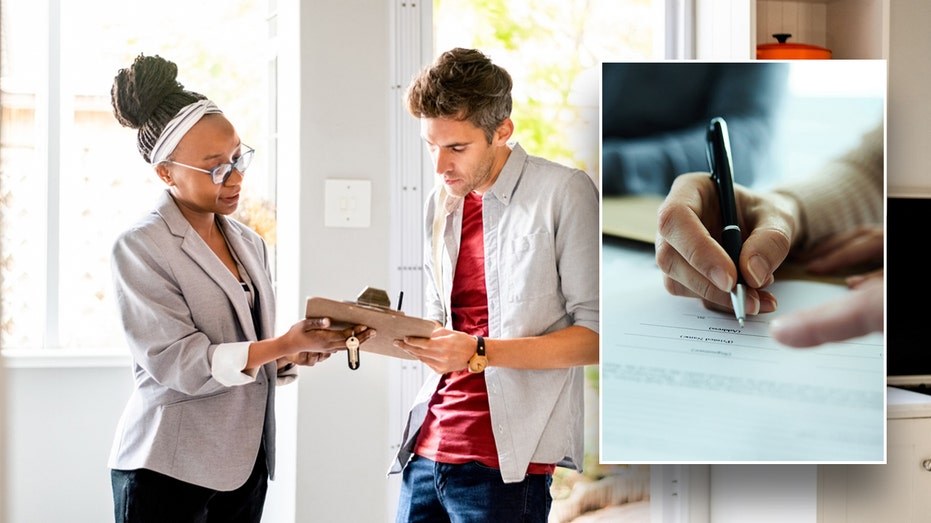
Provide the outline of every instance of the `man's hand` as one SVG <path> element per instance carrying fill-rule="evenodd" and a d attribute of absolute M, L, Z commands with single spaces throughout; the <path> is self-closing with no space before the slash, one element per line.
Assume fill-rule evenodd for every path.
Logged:
<path fill-rule="evenodd" d="M 715 185 L 708 173 L 691 173 L 678 176 L 659 210 L 656 246 L 656 261 L 664 276 L 665 289 L 673 295 L 700 297 L 707 307 L 719 310 L 732 310 L 729 292 L 737 282 L 737 269 L 719 242 L 721 227 L 721 218 Z M 777 304 L 775 297 L 770 292 L 760 290 L 774 281 L 773 274 L 788 255 L 798 228 L 798 209 L 794 201 L 782 195 L 757 193 L 737 185 L 735 191 L 739 215 L 738 219 L 744 239 L 739 262 L 741 272 L 748 286 L 746 310 L 749 315 L 775 311 Z"/>
<path fill-rule="evenodd" d="M 406 337 L 402 340 L 395 340 L 394 346 L 403 350 L 423 363 L 439 374 L 462 370 L 467 368 L 468 362 L 476 350 L 477 342 L 474 336 L 440 327 L 434 330 L 430 338 Z"/>

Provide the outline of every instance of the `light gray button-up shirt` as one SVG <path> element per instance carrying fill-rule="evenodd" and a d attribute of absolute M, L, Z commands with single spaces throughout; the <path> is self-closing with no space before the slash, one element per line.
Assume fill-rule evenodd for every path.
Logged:
<path fill-rule="evenodd" d="M 493 186 L 483 196 L 484 249 L 490 338 L 505 339 L 543 335 L 575 324 L 599 332 L 599 249 L 600 245 L 599 194 L 588 174 L 526 153 L 516 144 Z M 523 481 L 529 463 L 553 463 L 581 470 L 583 455 L 583 367 L 528 371 L 490 366 L 485 372 L 491 418 L 503 481 Z M 443 202 L 441 268 L 434 273 L 433 226 L 437 206 L 436 189 L 426 205 L 427 251 L 425 269 L 433 277 L 427 286 L 426 316 L 451 328 L 449 309 L 452 281 L 458 256 L 462 218 L 462 199 L 450 196 Z M 389 472 L 400 472 L 409 459 L 429 402 L 440 380 L 438 373 L 425 382 L 413 404 L 397 458 Z"/>

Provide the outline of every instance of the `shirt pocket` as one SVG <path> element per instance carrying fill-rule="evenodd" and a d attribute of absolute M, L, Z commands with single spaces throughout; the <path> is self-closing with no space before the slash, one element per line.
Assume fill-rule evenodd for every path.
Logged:
<path fill-rule="evenodd" d="M 506 284 L 505 291 L 509 302 L 520 302 L 552 296 L 558 292 L 558 275 L 556 263 L 556 256 L 552 236 L 549 232 L 540 232 L 514 239 L 507 246 L 502 265 L 502 276 Z"/>

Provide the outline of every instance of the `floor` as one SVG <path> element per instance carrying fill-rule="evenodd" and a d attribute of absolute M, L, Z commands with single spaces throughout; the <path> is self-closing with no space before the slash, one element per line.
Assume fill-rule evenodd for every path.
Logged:
<path fill-rule="evenodd" d="M 571 493 L 566 497 L 554 500 L 549 517 L 549 523 L 594 523 L 598 522 L 649 523 L 650 518 L 649 501 L 649 467 L 625 467 L 614 473 L 593 481 L 581 480 L 571 485 Z"/>
<path fill-rule="evenodd" d="M 610 506 L 587 513 L 572 520 L 572 523 L 601 523 L 605 522 L 618 523 L 650 523 L 650 504 L 648 499 L 644 501 L 639 501 L 617 506 Z"/>

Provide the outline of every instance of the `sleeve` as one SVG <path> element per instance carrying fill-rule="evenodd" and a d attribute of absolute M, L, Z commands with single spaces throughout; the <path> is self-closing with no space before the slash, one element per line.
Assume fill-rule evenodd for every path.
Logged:
<path fill-rule="evenodd" d="M 788 77 L 786 64 L 767 64 L 706 64 L 703 74 L 712 79 L 705 87 L 707 95 L 696 102 L 703 106 L 686 111 L 677 103 L 666 103 L 662 100 L 679 96 L 683 89 L 696 91 L 695 80 L 685 77 L 691 70 L 681 67 L 682 79 L 663 75 L 664 81 L 675 85 L 657 85 L 647 76 L 635 85 L 633 79 L 624 84 L 626 89 L 650 90 L 655 100 L 638 110 L 644 127 L 648 127 L 653 120 L 665 122 L 667 128 L 662 131 L 637 133 L 631 129 L 626 136 L 604 136 L 602 148 L 602 189 L 605 194 L 654 194 L 662 196 L 667 194 L 675 177 L 686 172 L 707 171 L 706 144 L 707 124 L 713 116 L 721 116 L 727 120 L 731 142 L 736 182 L 748 187 L 764 183 L 768 171 L 765 159 L 772 143 L 775 121 Z M 639 122 L 630 122 L 631 127 Z"/>
<path fill-rule="evenodd" d="M 803 237 L 796 249 L 804 251 L 827 236 L 863 225 L 882 225 L 884 220 L 884 134 L 882 122 L 864 135 L 859 145 L 828 163 L 811 177 L 775 188 L 774 192 L 787 195 L 800 203 Z"/>
<path fill-rule="evenodd" d="M 600 290 L 599 277 L 600 255 L 600 230 L 599 195 L 596 187 L 589 176 L 581 171 L 574 171 L 567 184 L 558 217 L 556 239 L 557 264 L 560 277 L 561 291 L 566 301 L 566 310 L 573 319 L 573 324 L 586 327 L 595 332 L 599 332 Z"/>
<path fill-rule="evenodd" d="M 254 382 L 258 372 L 258 368 L 244 371 L 248 359 L 250 342 L 222 343 L 215 348 L 211 364 L 211 372 L 214 378 L 223 385 L 228 387 L 242 385 Z"/>
<path fill-rule="evenodd" d="M 258 373 L 258 368 L 243 370 L 247 362 L 250 342 L 223 343 L 217 346 L 212 359 L 211 368 L 214 379 L 228 387 L 238 386 L 253 383 Z M 294 382 L 298 377 L 298 370 L 297 365 L 291 364 L 277 371 L 276 385 L 281 386 Z"/>
<path fill-rule="evenodd" d="M 213 377 L 210 362 L 216 347 L 194 324 L 190 310 L 180 287 L 164 254 L 175 247 L 164 244 L 141 229 L 133 229 L 120 237 L 113 246 L 111 260 L 117 306 L 133 361 L 157 381 L 165 386 L 190 395 L 208 394 L 221 390 L 224 386 Z"/>

